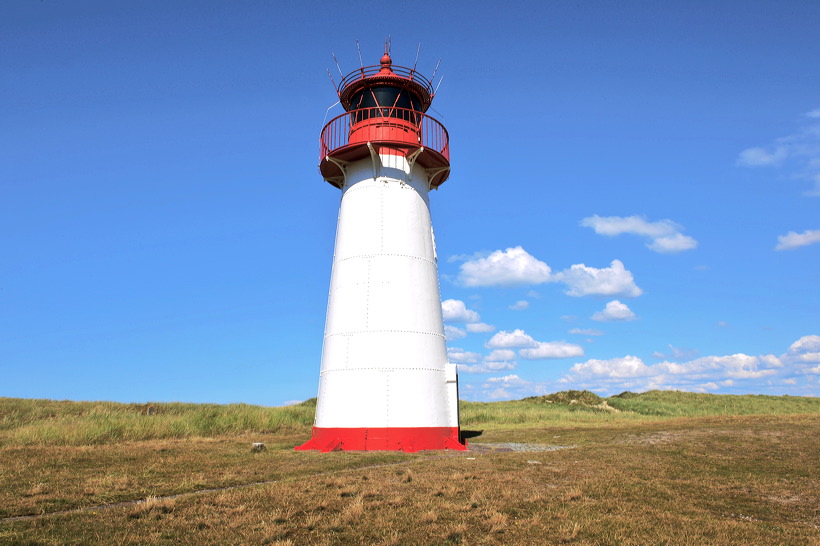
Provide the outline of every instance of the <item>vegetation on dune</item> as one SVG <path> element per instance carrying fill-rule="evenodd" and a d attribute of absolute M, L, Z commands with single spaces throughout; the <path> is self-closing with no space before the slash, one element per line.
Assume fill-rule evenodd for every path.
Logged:
<path fill-rule="evenodd" d="M 267 407 L 244 404 L 196 404 L 182 403 L 128 404 L 109 402 L 80 402 L 0 398 L 0 445 L 90 445 L 154 439 L 209 437 L 254 433 L 300 432 L 308 435 L 314 417 L 316 398 L 287 407 Z M 602 398 L 592 392 L 571 390 L 520 400 L 488 403 L 460 401 L 462 428 L 491 430 L 534 427 L 598 426 L 609 423 L 627 423 L 671 418 L 743 415 L 783 415 L 820 412 L 820 399 L 788 396 L 736 395 L 718 395 L 671 391 L 651 391 L 639 394 L 626 392 L 609 398 Z"/>
<path fill-rule="evenodd" d="M 607 398 L 603 398 L 589 391 L 568 390 L 546 395 L 505 402 L 461 402 L 461 427 L 486 429 L 553 426 L 567 427 L 660 420 L 678 417 L 699 417 L 749 415 L 787 415 L 820 413 L 820 399 L 788 396 L 740 395 L 721 395 L 673 391 L 650 391 L 643 393 L 626 392 Z"/>
<path fill-rule="evenodd" d="M 208 437 L 227 434 L 258 433 L 273 433 L 285 430 L 302 430 L 312 425 L 315 409 L 315 401 L 283 407 L 266 407 L 243 404 L 212 404 L 161 403 L 144 405 L 107 402 L 78 402 L 0 398 L 0 445 L 88 445 L 124 441 L 173 438 Z"/>
<path fill-rule="evenodd" d="M 642 393 L 625 392 L 607 399 L 608 404 L 622 411 L 628 411 L 646 415 L 673 417 L 728 416 L 735 415 L 782 415 L 820 412 L 820 398 L 788 396 L 750 395 L 724 395 L 678 391 L 659 391 L 655 390 Z"/>

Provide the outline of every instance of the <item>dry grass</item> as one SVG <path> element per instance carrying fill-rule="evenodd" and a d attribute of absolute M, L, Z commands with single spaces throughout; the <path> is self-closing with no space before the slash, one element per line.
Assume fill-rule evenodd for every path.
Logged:
<path fill-rule="evenodd" d="M 726 416 L 637 419 L 590 412 L 601 420 L 553 425 L 494 424 L 475 440 L 483 442 L 516 442 L 577 447 L 555 451 L 527 452 L 328 453 L 292 452 L 292 447 L 307 437 L 302 431 L 220 435 L 210 438 L 154 439 L 96 445 L 7 445 L 0 447 L 0 517 L 44 513 L 121 501 L 139 501 L 112 509 L 93 509 L 23 521 L 0 522 L 0 543 L 224 544 L 505 544 L 509 543 L 584 544 L 817 544 L 820 533 L 820 439 L 820 414 Z M 276 482 L 197 494 L 182 494 L 200 490 L 272 480 Z M 269 449 L 255 454 L 249 449 L 253 441 L 264 441 Z M 561 402 L 540 403 L 553 411 Z"/>
<path fill-rule="evenodd" d="M 316 475 L 326 469 L 341 469 L 378 461 L 379 454 L 295 454 L 283 451 L 268 451 L 266 465 L 292 471 L 279 483 L 166 500 L 144 496 L 144 501 L 127 507 L 49 517 L 34 521 L 0 524 L 0 541 L 142 543 L 253 543 L 334 544 L 341 543 L 412 544 L 563 543 L 590 544 L 696 543 L 701 544 L 817 544 L 820 515 L 819 439 L 812 433 L 820 427 L 819 417 L 748 417 L 731 419 L 675 420 L 666 428 L 653 422 L 614 432 L 606 428 L 585 432 L 585 442 L 574 449 L 535 453 L 454 453 L 444 457 L 430 453 L 406 455 L 399 465 Z M 255 460 L 243 444 L 239 450 L 250 461 Z M 663 438 L 661 442 L 634 441 L 643 438 Z"/>

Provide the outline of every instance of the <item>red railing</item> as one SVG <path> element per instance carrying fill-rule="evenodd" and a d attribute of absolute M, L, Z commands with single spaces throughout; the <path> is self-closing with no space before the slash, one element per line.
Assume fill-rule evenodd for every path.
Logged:
<path fill-rule="evenodd" d="M 350 111 L 331 120 L 322 130 L 320 140 L 320 162 L 335 151 L 350 145 L 361 144 L 368 142 L 390 142 L 420 146 L 435 151 L 449 161 L 449 139 L 447 131 L 441 123 L 433 118 L 415 110 L 390 107 L 374 107 Z"/>
<path fill-rule="evenodd" d="M 348 74 L 342 79 L 337 89 L 339 93 L 352 83 L 373 76 L 380 74 L 384 66 L 378 65 L 363 67 Z M 390 65 L 391 75 L 393 75 L 408 79 L 424 87 L 432 97 L 433 91 L 432 83 L 424 76 L 415 70 L 400 66 L 394 65 Z"/>

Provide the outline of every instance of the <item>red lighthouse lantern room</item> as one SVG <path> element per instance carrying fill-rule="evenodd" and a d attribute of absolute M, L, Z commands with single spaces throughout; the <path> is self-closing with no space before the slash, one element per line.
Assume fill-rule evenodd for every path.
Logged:
<path fill-rule="evenodd" d="M 448 179 L 450 170 L 448 133 L 442 124 L 425 113 L 431 104 L 434 94 L 431 82 L 414 69 L 393 65 L 390 55 L 385 51 L 379 65 L 363 67 L 350 73 L 342 79 L 337 89 L 340 101 L 346 112 L 330 121 L 321 132 L 320 155 L 320 171 L 326 181 L 341 189 L 344 184 L 344 168 L 346 164 L 376 154 L 404 155 L 427 170 L 430 180 L 430 188 L 435 189 Z"/>

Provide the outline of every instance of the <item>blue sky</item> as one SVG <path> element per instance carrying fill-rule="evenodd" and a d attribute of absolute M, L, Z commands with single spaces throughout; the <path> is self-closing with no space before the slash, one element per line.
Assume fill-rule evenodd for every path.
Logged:
<path fill-rule="evenodd" d="M 317 169 L 318 138 L 326 111 L 336 100 L 326 69 L 339 81 L 331 51 L 346 72 L 358 67 L 357 38 L 366 64 L 376 64 L 389 34 L 395 64 L 412 65 L 420 41 L 419 69 L 443 80 L 430 113 L 446 124 L 451 136 L 452 176 L 431 198 L 451 361 L 461 363 L 461 395 L 472 400 L 508 399 L 572 388 L 587 388 L 605 395 L 660 387 L 721 393 L 820 395 L 820 70 L 820 4 L 814 1 L 413 3 L 395 2 L 73 2 L 8 0 L 0 12 L 0 396 L 86 400 L 232 402 L 275 405 L 316 395 L 339 192 L 322 181 Z"/>

